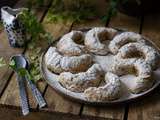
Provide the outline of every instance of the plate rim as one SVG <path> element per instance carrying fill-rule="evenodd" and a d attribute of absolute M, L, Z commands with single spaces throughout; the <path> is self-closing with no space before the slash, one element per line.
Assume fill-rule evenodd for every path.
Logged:
<path fill-rule="evenodd" d="M 52 44 L 47 47 L 41 55 L 40 60 L 40 69 L 42 77 L 44 78 L 46 82 L 50 85 L 52 89 L 56 91 L 56 92 L 64 97 L 76 102 L 84 104 L 93 105 L 99 106 L 104 105 L 109 106 L 107 105 L 112 105 L 123 104 L 133 102 L 143 98 L 147 96 L 153 92 L 153 91 L 157 89 L 160 84 L 160 80 L 156 81 L 158 82 L 154 84 L 151 88 L 146 91 L 143 92 L 139 95 L 132 98 L 130 98 L 122 100 L 106 101 L 94 102 L 90 101 L 77 98 L 74 97 L 68 94 L 66 94 L 62 92 L 57 88 L 53 87 L 46 76 L 43 68 L 43 60 L 44 56 L 48 49 L 64 35 L 62 35 L 56 39 Z M 141 35 L 144 39 L 150 43 L 159 51 L 160 51 L 160 50 L 155 43 L 154 43 L 149 39 L 148 38 L 143 36 L 144 35 Z M 75 29 L 78 30 L 85 31 L 90 29 L 94 27 L 85 27 L 87 28 Z M 118 30 L 119 33 L 127 31 L 125 30 L 119 29 L 111 27 L 108 28 L 112 28 Z M 71 31 L 67 32 L 68 33 Z M 65 32 L 64 34 L 66 34 Z"/>

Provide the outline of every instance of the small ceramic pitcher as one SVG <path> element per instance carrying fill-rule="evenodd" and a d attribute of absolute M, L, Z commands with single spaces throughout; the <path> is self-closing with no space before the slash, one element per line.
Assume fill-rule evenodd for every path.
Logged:
<path fill-rule="evenodd" d="M 25 30 L 24 26 L 18 16 L 23 10 L 27 10 L 25 8 L 15 9 L 13 9 L 9 7 L 5 6 L 6 7 L 2 7 L 1 10 L 1 16 L 3 17 L 1 17 L 3 24 L 5 28 L 5 30 L 7 34 L 10 45 L 10 46 L 15 47 L 23 47 L 25 44 L 26 39 Z"/>

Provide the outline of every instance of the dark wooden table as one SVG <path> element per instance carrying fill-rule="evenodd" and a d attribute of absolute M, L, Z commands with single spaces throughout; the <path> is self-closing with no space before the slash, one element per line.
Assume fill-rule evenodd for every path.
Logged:
<path fill-rule="evenodd" d="M 0 69 L 0 120 L 4 119 L 9 120 L 18 120 L 22 119 L 27 120 L 47 120 L 51 119 L 58 120 L 73 120 L 77 119 L 84 120 L 108 119 L 125 120 L 160 120 L 160 94 L 159 90 L 155 91 L 152 95 L 148 96 L 141 100 L 134 103 L 130 103 L 121 105 L 111 106 L 102 106 L 98 107 L 86 105 L 74 102 L 67 99 L 58 94 L 49 86 L 47 84 L 44 80 L 37 82 L 37 85 L 41 91 L 47 102 L 48 107 L 41 109 L 39 109 L 37 104 L 35 100 L 29 90 L 27 90 L 28 92 L 29 101 L 32 112 L 28 116 L 24 117 L 22 116 L 20 108 L 19 93 L 18 86 L 16 81 L 16 77 L 12 70 L 7 67 L 3 67 L 5 68 Z M 47 31 L 51 32 L 55 39 L 67 32 L 75 29 L 84 27 L 101 26 L 106 26 L 127 29 L 125 30 L 134 31 L 140 33 L 152 39 L 154 43 L 156 43 L 159 48 L 160 46 L 160 15 L 143 16 L 139 18 L 130 17 L 121 13 L 119 13 L 109 21 L 103 22 L 99 19 L 89 20 L 90 21 L 80 22 L 82 23 L 69 21 L 54 23 L 46 23 L 47 10 L 51 6 L 52 0 L 46 0 L 46 6 L 42 8 L 38 9 L 32 9 L 35 11 L 39 21 L 43 23 Z M 13 54 L 22 53 L 26 54 L 30 52 L 30 50 L 10 48 L 6 35 L 2 29 L 0 32 L 0 56 L 3 56 L 7 62 Z M 14 7 L 16 8 L 21 7 L 26 7 L 26 0 L 19 0 Z M 42 44 L 38 44 L 39 47 L 47 47 L 46 45 Z M 105 0 L 102 0 L 106 5 Z"/>

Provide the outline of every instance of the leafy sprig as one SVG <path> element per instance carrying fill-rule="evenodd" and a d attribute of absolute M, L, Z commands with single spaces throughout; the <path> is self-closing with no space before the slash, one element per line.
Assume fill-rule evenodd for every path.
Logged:
<path fill-rule="evenodd" d="M 46 32 L 43 26 L 38 20 L 36 16 L 33 12 L 28 10 L 27 8 L 26 10 L 25 10 L 22 12 L 21 13 L 19 16 L 19 18 L 24 25 L 26 31 L 25 31 L 28 37 L 29 36 L 30 36 L 29 39 L 31 38 L 31 41 L 29 41 L 33 44 L 36 44 L 36 40 L 37 41 L 40 39 L 46 40 L 48 43 L 49 45 L 52 40 L 53 42 L 53 36 L 48 32 Z"/>
<path fill-rule="evenodd" d="M 0 67 L 2 67 L 6 66 L 6 62 L 3 57 L 0 57 Z"/>
<path fill-rule="evenodd" d="M 30 63 L 30 67 L 29 68 L 31 76 L 33 76 L 33 79 L 36 81 L 40 80 L 41 78 L 42 80 L 42 76 L 40 70 L 40 65 L 39 67 L 40 63 L 40 60 L 39 62 L 40 58 L 42 51 L 42 50 L 39 46 L 38 48 L 32 50 L 32 52 L 28 53 L 28 55 L 27 56 Z"/>
<path fill-rule="evenodd" d="M 41 23 L 39 22 L 38 21 L 36 17 L 33 12 L 29 11 L 30 10 L 27 10 L 23 11 L 21 15 L 19 17 L 24 25 L 26 30 L 27 35 L 29 35 L 31 39 L 29 43 L 28 42 L 29 53 L 27 56 L 28 60 L 29 58 L 30 66 L 30 70 L 29 68 L 30 74 L 34 80 L 35 81 L 37 81 L 41 79 L 42 77 L 40 73 L 39 60 L 41 55 L 41 51 L 42 52 L 40 47 L 37 47 L 38 42 L 41 40 L 46 40 L 46 41 L 48 44 L 49 45 L 54 41 L 53 37 L 50 33 L 45 31 Z"/>
<path fill-rule="evenodd" d="M 29 56 L 30 61 L 31 63 L 30 62 L 30 66 L 29 70 L 25 69 L 26 68 L 21 68 L 17 69 L 15 60 L 13 59 L 9 62 L 7 63 L 2 56 L 1 58 L 0 56 L 0 68 L 7 66 L 8 66 L 12 69 L 16 71 L 17 71 L 20 76 L 26 76 L 31 80 L 35 82 L 41 79 L 42 79 L 42 77 L 40 73 L 39 59 L 40 53 L 41 55 L 40 50 L 40 48 L 36 48 L 34 52 L 34 55 Z"/>
<path fill-rule="evenodd" d="M 40 34 L 44 34 L 45 32 L 43 27 L 38 21 L 36 17 L 32 11 L 29 11 L 28 9 L 26 10 L 25 10 L 18 16 L 20 20 L 24 25 L 26 31 L 25 32 L 32 37 L 32 42 L 34 39 L 34 41 L 39 39 L 40 35 Z"/>
<path fill-rule="evenodd" d="M 74 21 L 79 21 L 84 20 L 86 19 L 95 17 L 97 14 L 95 10 L 94 6 L 90 0 L 82 0 L 68 1 L 67 5 L 65 5 L 65 2 L 67 1 L 61 0 L 54 0 L 52 5 L 47 15 L 47 22 L 53 22 L 69 20 Z"/>
<path fill-rule="evenodd" d="M 32 76 L 26 68 L 18 68 L 17 70 L 16 64 L 17 64 L 14 59 L 12 59 L 9 64 L 9 67 L 12 68 L 12 69 L 17 71 L 19 73 L 17 74 L 23 77 L 26 77 L 30 80 L 34 82 L 34 78 Z"/>
<path fill-rule="evenodd" d="M 16 64 L 15 60 L 12 59 L 9 63 L 9 67 L 13 69 L 14 70 L 16 70 Z"/>

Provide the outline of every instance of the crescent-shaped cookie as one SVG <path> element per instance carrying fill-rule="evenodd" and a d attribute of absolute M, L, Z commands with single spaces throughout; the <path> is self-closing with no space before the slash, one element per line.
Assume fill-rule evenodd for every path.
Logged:
<path fill-rule="evenodd" d="M 118 58 L 126 59 L 131 58 L 144 59 L 146 63 L 149 63 L 147 64 L 151 65 L 151 67 L 155 69 L 157 65 L 159 57 L 159 54 L 158 53 L 154 48 L 147 45 L 135 42 L 136 43 L 129 43 L 120 48 L 117 55 Z"/>
<path fill-rule="evenodd" d="M 84 36 L 83 32 L 79 31 L 72 31 L 66 34 L 61 38 L 57 44 L 57 47 L 58 51 L 62 53 L 63 54 L 70 56 L 75 56 L 83 54 L 85 51 L 85 50 L 84 46 L 77 43 L 75 42 L 82 42 L 84 40 Z"/>
<path fill-rule="evenodd" d="M 102 42 L 106 40 L 110 40 L 114 38 L 113 37 L 117 34 L 117 31 L 115 29 L 102 27 L 97 27 L 93 28 L 87 32 L 85 37 L 85 41 L 84 43 L 88 50 L 93 53 L 96 54 L 101 55 L 105 55 L 109 52 L 108 47 L 108 46 L 102 43 Z"/>
<path fill-rule="evenodd" d="M 121 84 L 120 80 L 118 76 L 110 72 L 107 72 L 105 76 L 105 80 L 106 84 L 104 86 L 98 87 L 91 87 L 87 89 L 84 91 L 84 95 L 87 100 L 95 102 L 96 100 L 96 102 L 103 101 L 109 101 L 117 99 L 121 96 Z"/>
<path fill-rule="evenodd" d="M 79 56 L 65 56 L 61 54 L 57 51 L 55 47 L 50 47 L 47 52 L 45 56 L 45 62 L 49 70 L 51 70 L 51 71 L 56 73 L 60 73 L 65 71 L 66 72 L 70 72 L 74 73 L 78 72 L 82 72 L 86 70 L 91 66 L 92 62 L 92 56 L 88 54 L 83 54 Z"/>
<path fill-rule="evenodd" d="M 128 59 L 122 60 L 122 59 L 116 62 L 118 63 L 114 65 L 112 71 L 113 73 L 118 75 L 119 76 L 125 75 L 128 74 L 134 74 L 135 76 L 135 80 L 134 78 L 132 87 L 128 88 L 132 93 L 137 93 L 135 94 L 145 91 L 153 85 L 154 81 L 154 79 L 152 77 L 152 70 L 151 66 L 142 59 L 134 59 L 126 60 Z"/>
<path fill-rule="evenodd" d="M 102 68 L 101 68 L 99 64 L 93 64 L 86 72 L 82 72 L 75 74 L 73 74 L 69 72 L 65 72 L 61 73 L 59 77 L 59 81 L 62 85 L 62 86 L 71 91 L 76 92 L 82 92 L 86 89 L 93 86 L 97 86 L 101 80 L 101 78 L 103 74 Z"/>
<path fill-rule="evenodd" d="M 115 36 L 111 42 L 110 40 L 109 46 L 108 46 L 110 51 L 114 54 L 116 54 L 120 48 L 124 45 L 128 43 L 133 42 L 145 43 L 145 41 L 141 35 L 133 32 L 124 32 L 120 34 Z"/>

